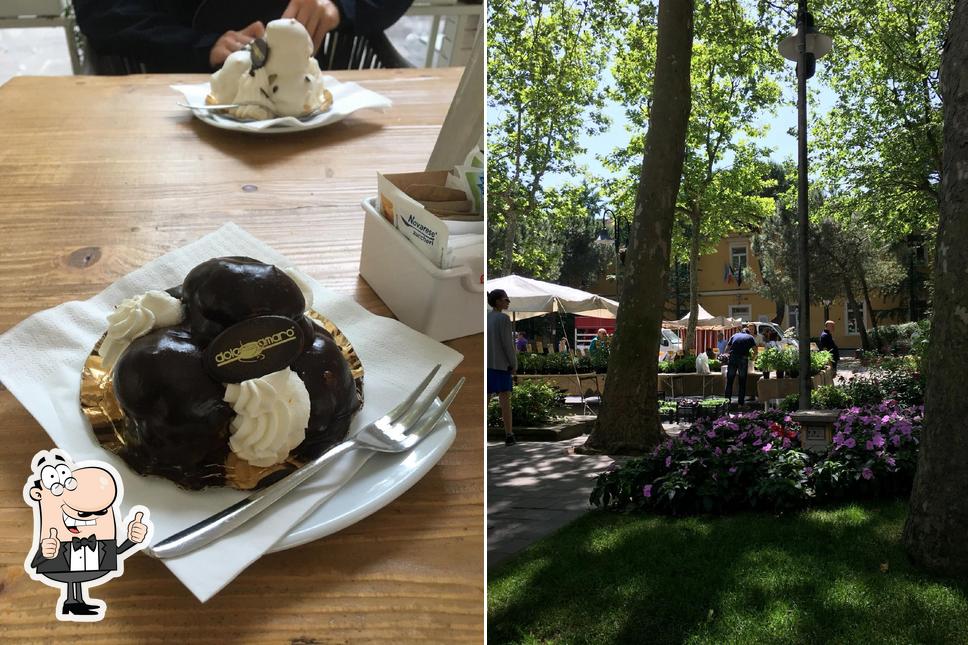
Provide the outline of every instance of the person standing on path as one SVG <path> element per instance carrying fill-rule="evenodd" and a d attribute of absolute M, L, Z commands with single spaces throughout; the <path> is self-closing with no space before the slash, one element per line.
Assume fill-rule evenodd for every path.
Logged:
<path fill-rule="evenodd" d="M 738 404 L 744 405 L 746 396 L 747 376 L 749 365 L 749 352 L 756 347 L 756 341 L 753 335 L 744 330 L 733 335 L 727 343 L 725 349 L 728 354 L 728 362 L 726 383 L 724 396 L 729 402 L 731 399 L 734 379 L 739 373 Z"/>
<path fill-rule="evenodd" d="M 830 351 L 832 355 L 833 359 L 834 374 L 836 375 L 837 371 L 837 366 L 839 362 L 839 349 L 833 337 L 833 333 L 835 326 L 834 321 L 830 320 L 825 322 L 824 330 L 820 334 L 818 346 L 821 351 Z"/>
<path fill-rule="evenodd" d="M 505 431 L 505 443 L 508 447 L 516 442 L 513 432 L 511 405 L 512 377 L 517 368 L 517 355 L 511 321 L 504 312 L 509 306 L 510 300 L 505 291 L 501 289 L 495 289 L 487 294 L 487 301 L 491 308 L 487 315 L 487 391 L 489 397 L 496 393 L 499 399 Z"/>

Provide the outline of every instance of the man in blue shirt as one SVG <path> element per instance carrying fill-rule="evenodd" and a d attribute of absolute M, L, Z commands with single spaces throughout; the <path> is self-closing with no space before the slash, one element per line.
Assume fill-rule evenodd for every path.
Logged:
<path fill-rule="evenodd" d="M 839 348 L 833 338 L 833 332 L 835 328 L 834 321 L 829 320 L 825 322 L 825 327 L 819 338 L 818 349 L 831 352 L 833 361 L 834 372 L 836 375 L 837 366 L 839 359 Z"/>
<path fill-rule="evenodd" d="M 749 325 L 749 332 L 741 331 L 733 335 L 727 343 L 725 349 L 729 356 L 728 360 L 726 384 L 724 396 L 727 400 L 731 400 L 734 377 L 739 374 L 738 404 L 742 406 L 745 402 L 750 349 L 756 348 L 756 341 L 753 335 L 756 327 Z"/>

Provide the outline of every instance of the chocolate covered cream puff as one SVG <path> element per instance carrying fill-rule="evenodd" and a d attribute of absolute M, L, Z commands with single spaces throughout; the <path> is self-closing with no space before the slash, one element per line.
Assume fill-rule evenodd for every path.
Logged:
<path fill-rule="evenodd" d="M 124 415 L 118 453 L 139 474 L 164 476 L 189 489 L 228 484 L 241 488 L 264 485 L 315 457 L 345 438 L 352 414 L 361 406 L 361 386 L 334 335 L 306 316 L 312 304 L 312 292 L 293 269 L 282 269 L 244 256 L 212 259 L 193 268 L 180 287 L 165 291 L 154 291 L 123 301 L 108 318 L 108 330 L 98 349 L 104 370 L 113 371 L 113 392 Z"/>

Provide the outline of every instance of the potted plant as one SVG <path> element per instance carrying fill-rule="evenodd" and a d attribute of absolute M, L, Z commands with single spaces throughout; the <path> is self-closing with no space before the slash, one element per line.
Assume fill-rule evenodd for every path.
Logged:
<path fill-rule="evenodd" d="M 779 371 L 780 363 L 780 350 L 775 348 L 766 348 L 757 355 L 754 365 L 756 369 L 763 373 L 761 378 L 768 379 L 771 371 L 778 370 L 778 377 L 782 377 Z"/>

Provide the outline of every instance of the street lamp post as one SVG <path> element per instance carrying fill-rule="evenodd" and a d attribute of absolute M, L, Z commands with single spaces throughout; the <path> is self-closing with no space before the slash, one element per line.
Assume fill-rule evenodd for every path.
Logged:
<path fill-rule="evenodd" d="M 804 411 L 810 407 L 810 326 L 809 304 L 810 300 L 808 244 L 808 198 L 807 119 L 807 81 L 815 72 L 815 61 L 830 51 L 833 42 L 829 37 L 814 31 L 812 15 L 807 11 L 806 0 L 799 0 L 797 19 L 797 33 L 784 39 L 779 46 L 779 51 L 784 57 L 797 63 L 798 93 L 797 101 L 798 113 L 798 165 L 799 265 L 799 300 L 801 304 L 798 323 L 800 369 L 799 374 L 799 408 Z"/>

